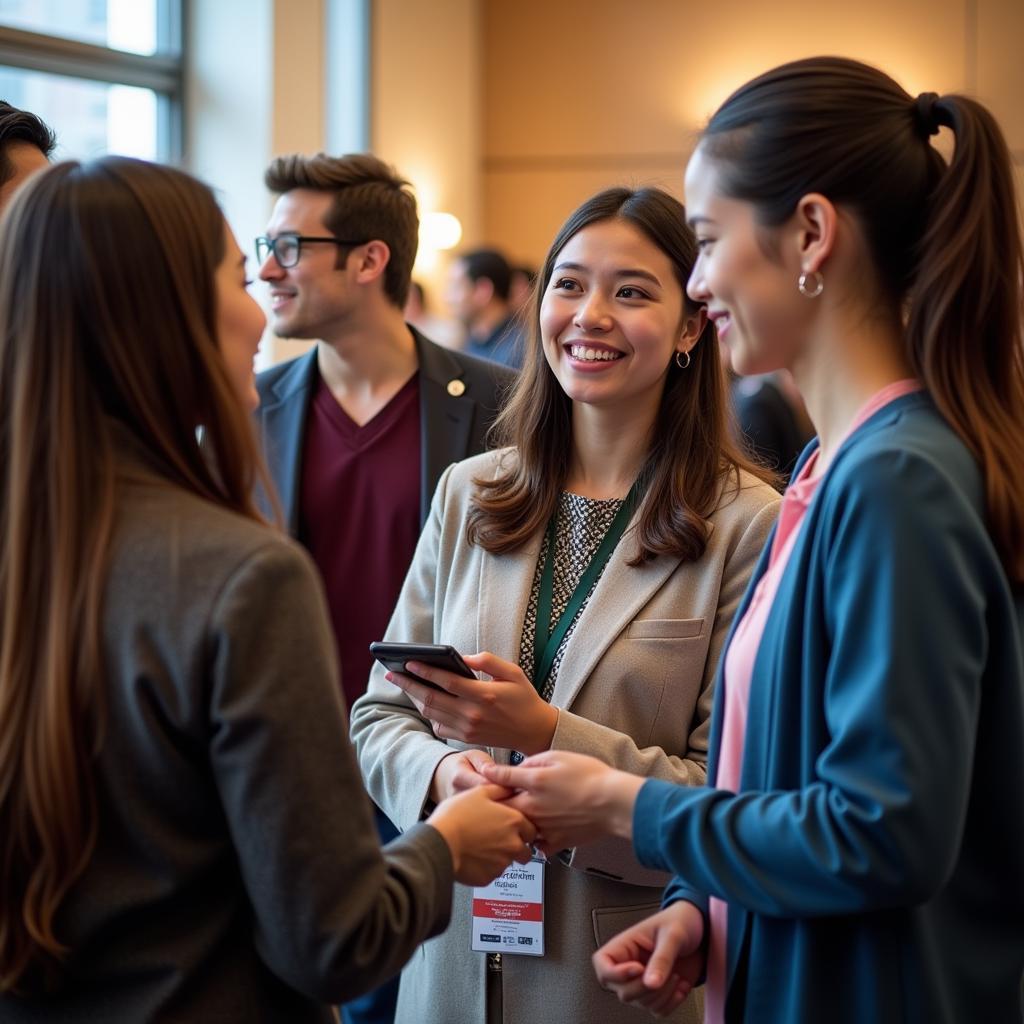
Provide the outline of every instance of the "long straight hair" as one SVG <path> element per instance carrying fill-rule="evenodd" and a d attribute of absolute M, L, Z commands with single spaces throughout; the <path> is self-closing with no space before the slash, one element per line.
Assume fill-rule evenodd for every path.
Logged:
<path fill-rule="evenodd" d="M 493 426 L 497 443 L 516 447 L 517 457 L 495 479 L 478 479 L 468 526 L 469 540 L 496 554 L 522 546 L 550 520 L 568 473 L 572 442 L 572 403 L 559 384 L 544 355 L 539 320 L 541 304 L 559 254 L 575 235 L 592 224 L 618 219 L 634 227 L 668 257 L 684 297 L 684 317 L 701 309 L 686 296 L 686 285 L 698 252 L 681 203 L 660 189 L 618 187 L 599 192 L 574 211 L 556 235 L 539 274 L 531 300 L 528 345 L 524 366 L 505 408 Z M 638 553 L 631 563 L 637 565 L 663 554 L 694 562 L 704 553 L 708 539 L 707 519 L 721 500 L 730 475 L 739 488 L 741 468 L 763 480 L 774 480 L 774 475 L 746 458 L 731 439 L 724 377 L 715 328 L 709 321 L 692 349 L 686 370 L 671 360 L 652 436 L 640 477 L 646 492 L 635 530 Z"/>
<path fill-rule="evenodd" d="M 718 166 L 726 195 L 753 203 L 760 223 L 775 227 L 790 217 L 802 195 L 815 191 L 853 211 L 863 228 L 881 291 L 905 320 L 905 355 L 947 421 L 978 460 L 984 479 L 989 530 L 1009 576 L 1016 585 L 1024 583 L 1024 330 L 1022 299 L 1022 250 L 1014 180 L 1008 148 L 994 118 L 981 104 L 965 96 L 925 94 L 914 99 L 882 71 L 851 60 L 825 57 L 788 63 L 753 79 L 728 98 L 711 119 L 699 145 Z M 949 166 L 928 140 L 942 126 L 952 129 L 955 145 Z"/>
<path fill-rule="evenodd" d="M 18 194 L 0 225 L 0 991 L 34 991 L 52 981 L 66 950 L 57 931 L 57 911 L 87 865 L 96 839 L 98 817 L 92 764 L 102 742 L 103 692 L 102 610 L 118 489 L 117 448 L 123 437 L 170 482 L 249 518 L 259 518 L 252 502 L 253 485 L 262 472 L 249 416 L 236 396 L 216 339 L 215 271 L 225 252 L 225 222 L 209 189 L 179 171 L 135 161 L 108 157 L 91 164 L 63 163 L 40 173 Z M 205 430 L 205 452 L 196 439 L 200 423 Z"/>

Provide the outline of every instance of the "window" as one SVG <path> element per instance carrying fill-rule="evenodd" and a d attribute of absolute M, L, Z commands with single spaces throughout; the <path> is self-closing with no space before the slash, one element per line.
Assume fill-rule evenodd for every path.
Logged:
<path fill-rule="evenodd" d="M 39 115 L 57 133 L 58 158 L 89 158 L 108 152 L 164 161 L 178 160 L 182 152 L 181 98 L 182 94 L 182 0 L 0 0 L 0 98 Z"/>

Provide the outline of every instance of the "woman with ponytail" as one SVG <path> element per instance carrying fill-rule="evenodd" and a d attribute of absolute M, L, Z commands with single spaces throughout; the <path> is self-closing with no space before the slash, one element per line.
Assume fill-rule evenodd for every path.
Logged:
<path fill-rule="evenodd" d="M 1018 1022 L 1024 962 L 1024 516 L 1024 368 L 1021 246 L 1010 156 L 992 115 L 964 96 L 909 95 L 882 72 L 853 61 L 821 57 L 781 66 L 742 86 L 713 116 L 686 171 L 687 204 L 701 251 L 687 290 L 707 307 L 741 374 L 790 369 L 820 437 L 804 452 L 728 643 L 714 709 L 707 787 L 686 789 L 626 775 L 584 758 L 545 754 L 516 769 L 487 769 L 486 778 L 525 790 L 518 800 L 554 848 L 602 835 L 630 836 L 641 863 L 676 872 L 662 911 L 610 941 L 594 958 L 599 979 L 623 998 L 668 1013 L 705 971 L 709 1022 Z M 930 141 L 945 126 L 955 139 L 948 166 Z"/>
<path fill-rule="evenodd" d="M 450 803 L 381 853 L 345 726 L 329 629 L 314 570 L 299 549 L 259 519 L 250 496 L 261 473 L 250 418 L 255 399 L 252 362 L 266 320 L 247 290 L 245 261 L 209 189 L 177 170 L 107 157 L 86 166 L 67 162 L 40 173 L 21 190 L 0 222 L 0 1018 L 5 1022 L 330 1021 L 332 1007 L 393 973 L 420 942 L 447 925 L 453 876 L 480 885 L 525 851 L 533 829 L 489 787 Z"/>

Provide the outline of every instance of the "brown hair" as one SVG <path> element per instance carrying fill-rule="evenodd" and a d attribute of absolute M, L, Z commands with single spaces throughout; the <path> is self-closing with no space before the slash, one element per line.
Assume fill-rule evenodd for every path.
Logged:
<path fill-rule="evenodd" d="M 0 229 L 0 991 L 41 988 L 66 952 L 54 923 L 62 901 L 89 861 L 98 828 L 92 763 L 101 743 L 103 716 L 102 602 L 117 499 L 117 438 L 124 433 L 151 464 L 176 485 L 250 518 L 258 518 L 251 497 L 256 479 L 264 479 L 249 416 L 237 398 L 217 343 L 215 271 L 225 252 L 225 222 L 209 189 L 179 171 L 122 158 L 105 158 L 87 165 L 61 163 L 35 176 L 11 203 Z M 200 423 L 205 431 L 204 450 L 196 438 Z"/>
<path fill-rule="evenodd" d="M 541 303 L 560 252 L 579 231 L 597 222 L 620 219 L 635 227 L 669 258 L 684 296 L 684 316 L 701 308 L 686 297 L 685 288 L 698 251 L 681 203 L 660 189 L 618 187 L 599 192 L 573 212 L 556 235 L 537 279 L 530 307 L 529 339 L 524 366 L 507 405 L 493 427 L 497 441 L 517 448 L 518 459 L 494 480 L 475 480 L 478 490 L 469 518 L 468 538 L 490 552 L 503 553 L 521 546 L 550 520 L 568 472 L 571 446 L 571 402 L 547 364 L 541 340 L 539 318 Z M 708 535 L 706 519 L 718 505 L 726 475 L 732 473 L 738 488 L 740 468 L 766 480 L 774 477 L 745 458 L 730 438 L 724 377 L 714 326 L 709 321 L 690 353 L 690 364 L 685 370 L 670 362 L 649 452 L 639 478 L 646 491 L 635 532 L 639 553 L 631 564 L 638 565 L 663 553 L 692 562 L 703 555 Z"/>
<path fill-rule="evenodd" d="M 506 303 L 509 297 L 512 270 L 505 257 L 498 250 L 481 248 L 459 254 L 459 260 L 469 280 L 474 283 L 482 278 L 491 282 L 495 298 Z"/>
<path fill-rule="evenodd" d="M 10 103 L 0 100 L 0 186 L 12 178 L 15 172 L 7 151 L 11 144 L 28 144 L 36 147 L 48 159 L 56 146 L 56 139 L 52 130 L 35 114 L 13 107 Z"/>
<path fill-rule="evenodd" d="M 769 227 L 784 223 L 805 193 L 818 192 L 853 211 L 864 230 L 882 292 L 888 295 L 896 316 L 906 309 L 905 354 L 939 410 L 979 462 L 984 480 L 989 528 L 1009 577 L 1017 584 L 1024 583 L 1024 343 L 1022 320 L 1022 251 L 1014 179 L 1007 145 L 994 118 L 982 105 L 964 96 L 924 94 L 914 99 L 889 77 L 868 65 L 841 58 L 816 58 L 785 64 L 750 81 L 731 96 L 713 116 L 699 144 L 720 169 L 724 193 L 754 203 L 759 221 Z M 928 140 L 943 125 L 953 130 L 955 146 L 949 167 Z"/>
<path fill-rule="evenodd" d="M 384 290 L 393 305 L 400 309 L 405 305 L 418 246 L 418 219 L 416 203 L 409 182 L 399 176 L 395 169 L 371 154 L 350 154 L 340 158 L 320 153 L 308 157 L 297 153 L 274 158 L 265 174 L 265 185 L 277 195 L 296 189 L 307 189 L 333 194 L 333 202 L 324 220 L 325 227 L 338 238 L 384 241 L 390 249 L 390 258 L 385 269 Z M 347 259 L 348 250 L 341 250 L 339 260 Z"/>

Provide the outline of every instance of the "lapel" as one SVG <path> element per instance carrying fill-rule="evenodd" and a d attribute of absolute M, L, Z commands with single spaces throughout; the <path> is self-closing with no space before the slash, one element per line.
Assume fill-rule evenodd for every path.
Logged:
<path fill-rule="evenodd" d="M 450 352 L 425 338 L 418 330 L 409 327 L 413 334 L 420 373 L 421 481 L 420 525 L 426 521 L 434 491 L 440 477 L 447 466 L 470 455 L 471 431 L 477 401 L 466 393 L 463 368 Z"/>
<path fill-rule="evenodd" d="M 483 562 L 480 580 L 477 645 L 478 650 L 488 650 L 510 661 L 518 662 L 521 645 L 522 630 L 543 535 L 542 531 L 520 548 L 508 553 L 498 555 L 482 552 Z"/>
<path fill-rule="evenodd" d="M 281 375 L 266 391 L 258 411 L 264 453 L 268 470 L 277 490 L 287 531 L 293 537 L 297 536 L 299 496 L 305 426 L 310 400 L 318 377 L 317 360 L 317 349 L 315 345 L 308 353 L 293 361 Z"/>
<path fill-rule="evenodd" d="M 552 705 L 568 709 L 608 648 L 665 583 L 680 564 L 680 558 L 661 556 L 636 568 L 627 564 L 636 551 L 633 532 L 637 518 L 634 514 L 630 529 L 616 548 L 567 643 L 551 700 Z"/>

